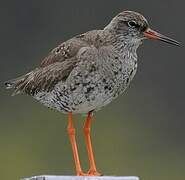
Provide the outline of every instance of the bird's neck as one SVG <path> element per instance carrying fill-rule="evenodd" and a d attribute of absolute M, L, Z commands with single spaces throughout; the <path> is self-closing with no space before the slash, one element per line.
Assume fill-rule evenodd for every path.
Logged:
<path fill-rule="evenodd" d="M 115 37 L 113 41 L 113 46 L 118 50 L 122 52 L 123 50 L 123 52 L 128 51 L 133 54 L 136 54 L 137 48 L 140 46 L 141 42 L 142 41 L 137 41 L 137 42 L 131 39 L 121 35 L 115 35 Z"/>
<path fill-rule="evenodd" d="M 138 42 L 138 43 L 130 41 L 130 39 L 126 39 L 125 37 L 121 36 L 115 36 L 115 38 L 112 43 L 116 51 L 123 57 L 123 61 L 130 61 L 134 62 L 137 61 L 137 53 L 136 53 L 138 46 L 139 48 L 140 42 Z"/>

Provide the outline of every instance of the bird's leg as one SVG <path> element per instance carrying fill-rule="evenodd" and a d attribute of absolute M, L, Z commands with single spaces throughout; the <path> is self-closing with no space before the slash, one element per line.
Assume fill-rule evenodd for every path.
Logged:
<path fill-rule="evenodd" d="M 76 172 L 78 176 L 85 176 L 88 174 L 83 173 L 81 166 L 79 157 L 78 152 L 78 151 L 75 135 L 75 129 L 73 125 L 72 112 L 69 112 L 68 115 L 68 126 L 67 128 L 70 140 L 72 147 L 73 154 L 76 168 Z"/>
<path fill-rule="evenodd" d="M 90 130 L 92 118 L 92 112 L 90 112 L 92 111 L 88 112 L 84 127 L 84 131 L 86 143 L 87 150 L 89 159 L 90 167 L 89 172 L 88 170 L 88 175 L 93 176 L 100 176 L 101 174 L 97 171 L 95 162 L 94 157 L 93 151 L 92 148 L 90 133 Z"/>

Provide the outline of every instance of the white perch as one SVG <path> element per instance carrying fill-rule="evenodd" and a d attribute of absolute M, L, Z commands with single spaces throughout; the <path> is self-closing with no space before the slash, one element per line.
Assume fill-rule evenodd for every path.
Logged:
<path fill-rule="evenodd" d="M 139 178 L 134 176 L 56 176 L 46 175 L 42 175 L 40 176 L 36 176 L 28 178 L 22 179 L 20 180 L 139 180 Z"/>

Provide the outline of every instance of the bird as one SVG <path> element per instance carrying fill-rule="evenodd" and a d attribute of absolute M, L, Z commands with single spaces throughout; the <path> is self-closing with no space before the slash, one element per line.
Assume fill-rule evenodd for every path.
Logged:
<path fill-rule="evenodd" d="M 161 34 L 151 29 L 148 22 L 144 16 L 137 12 L 125 10 L 121 12 L 112 19 L 109 24 L 102 29 L 98 30 L 93 30 L 77 35 L 66 41 L 61 43 L 57 47 L 50 51 L 48 55 L 43 59 L 38 67 L 20 77 L 5 82 L 6 89 L 13 89 L 13 95 L 23 94 L 31 96 L 44 105 L 50 108 L 66 114 L 68 115 L 68 124 L 67 129 L 72 148 L 72 149 L 76 171 L 76 175 L 81 176 L 99 176 L 103 174 L 97 170 L 91 141 L 90 131 L 93 113 L 99 110 L 111 102 L 124 92 L 129 85 L 136 73 L 138 64 L 137 51 L 138 47 L 147 39 L 159 40 L 173 45 L 180 46 L 179 42 Z M 84 131 L 88 157 L 89 161 L 89 169 L 86 173 L 82 169 L 78 153 L 78 149 L 75 134 L 75 128 L 73 122 L 73 114 L 82 114 L 80 113 L 87 114 L 84 125 Z"/>

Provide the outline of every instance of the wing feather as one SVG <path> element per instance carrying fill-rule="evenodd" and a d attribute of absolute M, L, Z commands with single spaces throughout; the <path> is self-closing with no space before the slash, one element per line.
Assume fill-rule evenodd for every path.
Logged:
<path fill-rule="evenodd" d="M 12 95 L 21 94 L 35 95 L 36 93 L 40 91 L 44 91 L 48 92 L 52 90 L 57 83 L 61 81 L 65 81 L 74 67 L 76 63 L 76 61 L 71 59 L 71 60 L 66 61 L 62 62 L 58 62 L 54 63 L 42 68 L 38 68 L 22 77 L 19 79 L 18 77 L 17 81 L 14 80 L 6 82 L 6 85 L 11 84 L 11 88 L 15 89 L 15 90 Z"/>

